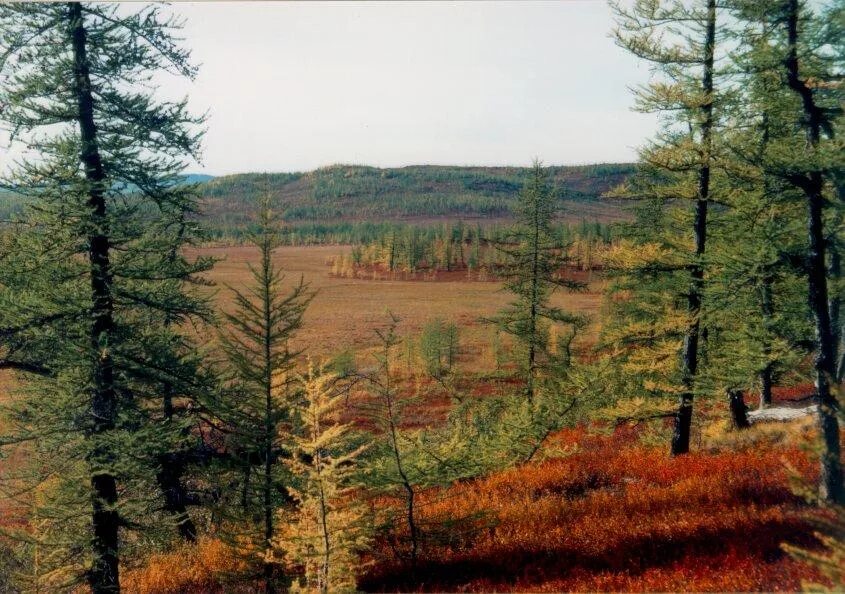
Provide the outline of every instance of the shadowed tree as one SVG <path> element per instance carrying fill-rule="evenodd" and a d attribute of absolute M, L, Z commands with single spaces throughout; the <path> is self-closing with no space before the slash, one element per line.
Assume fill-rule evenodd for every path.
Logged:
<path fill-rule="evenodd" d="M 841 126 L 843 93 L 842 86 L 842 32 L 843 6 L 836 4 L 825 10 L 793 0 L 764 3 L 734 2 L 735 14 L 746 22 L 770 24 L 766 43 L 744 46 L 750 75 L 758 80 L 771 76 L 776 83 L 764 99 L 766 112 L 791 124 L 792 133 L 771 138 L 761 166 L 767 174 L 775 177 L 801 199 L 805 210 L 806 242 L 798 267 L 807 284 L 808 303 L 815 327 L 815 353 L 814 366 L 819 427 L 822 443 L 820 490 L 823 498 L 830 502 L 845 503 L 839 424 L 840 404 L 836 398 L 838 343 L 841 327 L 838 310 L 841 297 L 839 251 L 841 241 L 842 201 L 837 182 L 842 169 L 842 144 L 836 133 Z"/>
<path fill-rule="evenodd" d="M 156 102 L 147 81 L 163 73 L 192 77 L 195 71 L 175 36 L 181 25 L 158 6 L 127 10 L 108 4 L 53 3 L 0 5 L 0 116 L 26 151 L 5 184 L 28 198 L 29 207 L 4 240 L 0 274 L 0 334 L 3 366 L 25 373 L 24 394 L 11 411 L 19 438 L 31 441 L 40 461 L 35 480 L 44 478 L 41 517 L 51 518 L 38 537 L 44 546 L 56 546 L 67 552 L 51 557 L 71 582 L 84 574 L 93 592 L 119 592 L 119 566 L 122 529 L 155 529 L 164 523 L 154 493 L 162 455 L 187 446 L 189 417 L 164 413 L 166 398 L 191 396 L 201 383 L 195 348 L 178 330 L 184 321 L 205 319 L 208 307 L 186 287 L 211 262 L 186 260 L 179 251 L 195 234 L 185 222 L 196 206 L 195 188 L 180 182 L 187 158 L 198 155 L 202 119 L 190 116 L 184 102 Z"/>
<path fill-rule="evenodd" d="M 252 283 L 246 290 L 231 289 L 236 309 L 224 315 L 229 327 L 221 336 L 221 342 L 229 364 L 229 384 L 225 396 L 218 403 L 216 412 L 231 430 L 232 440 L 231 446 L 237 467 L 242 473 L 242 506 L 247 514 L 257 520 L 257 528 L 248 532 L 264 559 L 262 563 L 265 593 L 276 592 L 275 564 L 272 558 L 273 541 L 275 534 L 274 518 L 278 508 L 289 500 L 286 490 L 287 470 L 281 459 L 282 452 L 288 445 L 285 436 L 289 433 L 291 410 L 297 391 L 292 373 L 298 353 L 290 348 L 290 341 L 302 324 L 302 317 L 313 295 L 302 279 L 287 291 L 283 286 L 284 275 L 273 259 L 273 252 L 280 244 L 279 230 L 270 207 L 269 197 L 261 203 L 259 231 L 251 239 L 260 251 L 260 262 L 254 266 L 250 264 Z"/>

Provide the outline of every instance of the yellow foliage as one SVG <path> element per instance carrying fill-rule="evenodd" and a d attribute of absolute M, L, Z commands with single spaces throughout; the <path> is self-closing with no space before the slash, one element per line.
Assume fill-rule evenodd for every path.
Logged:
<path fill-rule="evenodd" d="M 289 489 L 297 502 L 296 510 L 280 510 L 279 533 L 274 542 L 275 548 L 287 559 L 290 569 L 302 568 L 304 577 L 292 585 L 292 591 L 344 592 L 356 590 L 356 575 L 361 566 L 358 554 L 367 547 L 369 536 L 366 507 L 354 496 L 357 486 L 354 482 L 355 460 L 365 447 L 351 448 L 347 435 L 352 425 L 339 423 L 338 419 L 344 396 L 333 392 L 332 385 L 336 377 L 309 366 L 308 376 L 300 379 L 304 387 L 305 403 L 295 408 L 302 425 L 302 433 L 294 436 L 295 454 L 288 463 L 292 471 L 304 480 L 301 489 Z"/>

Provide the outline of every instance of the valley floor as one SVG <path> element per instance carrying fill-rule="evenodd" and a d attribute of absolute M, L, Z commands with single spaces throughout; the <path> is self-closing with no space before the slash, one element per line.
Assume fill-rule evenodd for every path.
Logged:
<path fill-rule="evenodd" d="M 393 543 L 383 536 L 363 558 L 359 588 L 368 591 L 794 591 L 822 577 L 784 551 L 782 544 L 817 547 L 814 522 L 818 512 L 798 494 L 802 485 L 814 484 L 817 467 L 809 447 L 815 431 L 812 417 L 758 425 L 742 433 L 727 428 L 727 411 L 716 406 L 696 431 L 694 453 L 678 459 L 668 457 L 666 426 L 619 427 L 614 430 L 583 426 L 553 434 L 533 461 L 481 478 L 423 492 L 419 502 L 422 536 L 416 569 L 395 554 Z M 489 328 L 479 321 L 509 301 L 498 283 L 341 279 L 330 276 L 327 261 L 344 247 L 281 248 L 277 256 L 291 283 L 302 277 L 319 291 L 307 314 L 298 345 L 317 356 L 331 356 L 344 347 L 364 352 L 374 344 L 373 329 L 385 323 L 387 309 L 403 318 L 402 330 L 413 334 L 433 315 L 458 322 L 464 351 L 459 360 L 467 393 L 482 397 L 497 386 L 482 379 L 490 369 L 490 355 L 479 346 L 489 342 Z M 226 543 L 206 534 L 197 545 L 133 560 L 121 579 L 126 592 L 141 594 L 256 592 L 252 568 Z M 203 248 L 202 254 L 222 258 L 212 273 L 223 308 L 230 302 L 226 286 L 244 287 L 255 250 L 242 247 Z M 556 295 L 562 306 L 597 316 L 602 298 L 597 282 L 586 293 Z M 426 400 L 411 425 L 424 425 L 442 418 L 449 399 Z M 4 509 L 0 501 L 0 524 L 17 520 L 18 510 Z M 805 394 L 804 388 L 778 394 L 791 399 Z M 399 506 L 399 502 L 373 500 L 371 506 Z M 594 325 L 584 340 L 594 337 Z"/>

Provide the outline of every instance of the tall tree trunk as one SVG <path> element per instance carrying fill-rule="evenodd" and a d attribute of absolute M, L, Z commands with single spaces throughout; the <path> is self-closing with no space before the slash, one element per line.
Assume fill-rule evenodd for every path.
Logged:
<path fill-rule="evenodd" d="M 834 382 L 838 384 L 842 382 L 845 374 L 845 336 L 843 332 L 841 313 L 841 297 L 835 292 L 829 296 L 829 312 L 834 352 Z M 841 256 L 837 242 L 836 230 L 828 240 L 828 274 L 830 278 L 837 279 L 841 277 Z M 837 216 L 833 224 L 833 229 L 841 229 L 843 222 L 841 216 Z M 840 190 L 840 199 L 845 198 L 841 189 Z"/>
<path fill-rule="evenodd" d="M 110 344 L 114 328 L 110 262 L 110 248 L 104 191 L 106 180 L 98 145 L 86 44 L 86 32 L 81 4 L 75 2 L 68 4 L 69 33 L 73 51 L 74 91 L 76 95 L 81 145 L 80 157 L 88 184 L 88 203 L 91 213 L 91 225 L 88 238 L 92 304 L 91 311 L 90 342 L 93 356 L 92 363 L 91 412 L 92 420 L 91 437 L 96 440 L 103 434 L 113 430 L 116 423 L 117 403 L 113 374 L 113 363 Z M 119 593 L 118 544 L 119 517 L 116 509 L 117 497 L 116 479 L 110 470 L 115 458 L 107 445 L 100 443 L 93 448 L 87 459 L 91 474 L 92 528 L 93 563 L 88 573 L 88 581 L 94 594 Z"/>
<path fill-rule="evenodd" d="M 701 107 L 702 114 L 701 135 L 703 158 L 698 178 L 698 187 L 694 225 L 695 243 L 695 258 L 691 272 L 691 280 L 687 305 L 690 322 L 684 339 L 682 357 L 683 389 L 679 397 L 678 409 L 676 413 L 671 444 L 671 456 L 681 455 L 689 452 L 693 407 L 695 378 L 697 373 L 700 330 L 700 314 L 703 289 L 704 267 L 702 262 L 705 251 L 710 179 L 710 168 L 712 144 L 715 34 L 716 14 L 715 0 L 707 0 L 708 13 L 705 37 L 702 90 L 706 100 Z"/>
<path fill-rule="evenodd" d="M 747 429 L 750 425 L 747 415 L 747 407 L 745 403 L 742 390 L 736 389 L 729 389 L 727 392 L 729 400 L 729 407 L 733 424 L 736 429 Z"/>
<path fill-rule="evenodd" d="M 760 408 L 764 408 L 772 404 L 772 390 L 774 366 L 773 362 L 769 361 L 771 354 L 771 341 L 769 332 L 774 314 L 773 295 L 773 280 L 771 275 L 767 273 L 762 279 L 761 294 L 761 307 L 763 315 L 764 332 L 763 339 L 763 353 L 766 358 L 765 366 L 760 372 Z"/>
<path fill-rule="evenodd" d="M 839 404 L 831 389 L 831 383 L 836 378 L 834 334 L 832 330 L 828 298 L 827 273 L 825 254 L 826 245 L 823 221 L 824 198 L 823 194 L 824 180 L 821 171 L 815 170 L 795 180 L 803 191 L 807 200 L 808 215 L 807 219 L 809 251 L 807 258 L 808 298 L 815 324 L 817 344 L 817 350 L 814 362 L 816 381 L 816 394 L 818 405 L 818 421 L 823 444 L 821 459 L 820 494 L 823 499 L 832 503 L 845 504 L 845 489 L 840 452 L 839 427 L 837 419 Z M 786 20 L 789 48 L 785 62 L 788 86 L 801 98 L 808 145 L 815 150 L 820 141 L 823 118 L 822 110 L 816 105 L 812 90 L 800 76 L 797 47 L 798 37 L 799 5 L 798 0 L 788 0 Z"/>
<path fill-rule="evenodd" d="M 156 477 L 165 501 L 164 509 L 173 515 L 177 522 L 177 528 L 183 539 L 191 543 L 196 542 L 197 536 L 196 527 L 187 510 L 188 495 L 183 482 L 185 467 L 183 452 L 167 452 L 159 456 L 158 460 L 160 469 Z M 162 387 L 164 419 L 166 423 L 171 424 L 175 413 L 173 402 L 174 394 L 173 386 L 168 382 Z M 171 263 L 176 261 L 178 254 L 177 243 L 173 247 L 168 257 Z M 184 217 L 182 217 L 178 232 L 178 236 L 180 240 L 184 237 L 185 227 Z M 168 315 L 165 320 L 165 325 L 170 326 L 174 320 Z M 182 431 L 182 436 L 188 436 L 189 430 L 185 427 Z"/>
<path fill-rule="evenodd" d="M 533 239 L 532 248 L 532 288 L 529 325 L 529 338 L 528 369 L 526 391 L 529 404 L 533 404 L 535 389 L 535 376 L 537 368 L 536 357 L 536 347 L 538 340 L 538 331 L 537 324 L 538 320 L 539 292 L 540 226 L 540 219 L 539 204 L 535 202 L 534 209 Z M 540 199 L 536 195 L 535 201 Z"/>
<path fill-rule="evenodd" d="M 156 476 L 157 482 L 164 498 L 164 509 L 176 519 L 178 531 L 183 539 L 189 542 L 195 542 L 197 538 L 197 529 L 187 510 L 188 495 L 182 481 L 184 465 L 179 452 L 169 452 L 158 456 L 159 470 Z"/>
<path fill-rule="evenodd" d="M 273 519 L 274 508 L 272 493 L 272 468 L 273 462 L 272 451 L 276 429 L 274 417 L 272 374 L 273 374 L 272 339 L 273 325 L 271 307 L 270 281 L 272 273 L 271 253 L 272 249 L 266 236 L 262 252 L 262 273 L 264 281 L 262 300 L 264 317 L 264 363 L 265 369 L 264 386 L 265 394 L 264 463 L 263 502 L 264 524 L 264 543 L 267 550 L 271 549 L 274 530 Z M 274 564 L 266 559 L 263 569 L 265 586 L 265 594 L 275 594 Z"/>

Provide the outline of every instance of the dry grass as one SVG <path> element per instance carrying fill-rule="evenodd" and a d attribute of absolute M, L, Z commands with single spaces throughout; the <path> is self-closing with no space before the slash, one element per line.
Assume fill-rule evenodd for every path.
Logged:
<path fill-rule="evenodd" d="M 491 329 L 480 322 L 481 318 L 491 315 L 506 305 L 510 298 L 498 282 L 468 281 L 464 279 L 441 282 L 346 279 L 332 276 L 328 262 L 335 256 L 350 248 L 342 246 L 298 246 L 279 248 L 275 253 L 277 263 L 287 274 L 286 283 L 296 283 L 302 276 L 318 293 L 305 315 L 304 325 L 297 339 L 299 346 L 307 349 L 311 355 L 330 355 L 347 348 L 357 350 L 375 345 L 374 329 L 386 323 L 388 309 L 403 320 L 399 329 L 402 333 L 417 333 L 427 320 L 437 317 L 455 321 L 461 328 L 463 335 L 462 343 L 469 349 L 489 342 Z M 219 285 L 218 298 L 222 308 L 230 307 L 230 294 L 225 285 L 242 288 L 250 283 L 248 264 L 257 261 L 258 249 L 241 246 L 202 247 L 198 253 L 223 259 L 208 276 Z M 570 310 L 592 315 L 594 325 L 584 336 L 582 344 L 594 339 L 601 298 L 601 285 L 594 282 L 588 291 L 574 294 L 560 292 L 554 296 L 555 303 Z M 465 360 L 467 371 L 478 371 L 481 358 Z"/>

